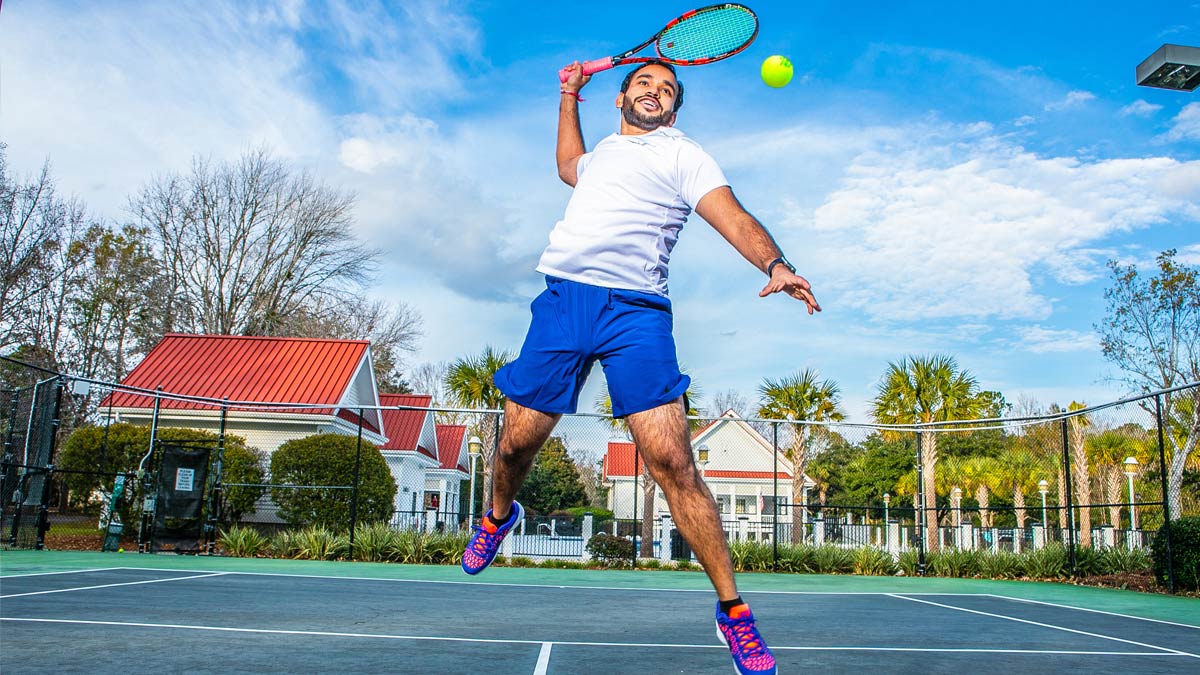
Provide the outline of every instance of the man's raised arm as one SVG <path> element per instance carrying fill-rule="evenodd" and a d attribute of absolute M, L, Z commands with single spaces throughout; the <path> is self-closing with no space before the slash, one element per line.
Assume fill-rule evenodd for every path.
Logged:
<path fill-rule="evenodd" d="M 560 105 L 556 154 L 558 173 L 561 180 L 573 188 L 578 180 L 577 169 L 578 160 L 586 151 L 582 135 L 578 107 L 580 99 L 579 92 L 591 78 L 582 74 L 582 67 L 577 61 L 568 68 L 572 73 L 566 82 L 561 83 Z"/>

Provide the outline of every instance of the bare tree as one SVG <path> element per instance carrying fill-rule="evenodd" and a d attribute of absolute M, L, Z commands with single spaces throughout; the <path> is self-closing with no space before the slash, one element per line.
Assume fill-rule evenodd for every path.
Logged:
<path fill-rule="evenodd" d="M 1125 373 L 1124 381 L 1138 389 L 1165 389 L 1200 381 L 1200 269 L 1176 261 L 1176 249 L 1161 252 L 1156 260 L 1157 276 L 1144 278 L 1134 265 L 1123 266 L 1114 261 L 1108 262 L 1113 284 L 1104 292 L 1108 304 L 1105 319 L 1098 326 L 1104 355 Z M 1170 515 L 1174 518 L 1181 516 L 1183 474 L 1200 441 L 1200 406 L 1196 389 L 1165 394 L 1161 397 L 1164 417 L 1173 431 L 1165 435 L 1170 445 L 1171 459 L 1167 475 Z M 1153 412 L 1153 403 L 1148 401 L 1143 405 Z"/>
<path fill-rule="evenodd" d="M 349 297 L 334 302 L 323 296 L 292 313 L 279 327 L 278 332 L 303 337 L 366 340 L 371 342 L 374 371 L 379 390 L 388 393 L 408 393 L 413 390 L 401 372 L 404 356 L 416 351 L 417 343 L 422 334 L 422 316 L 416 309 L 402 302 L 390 304 L 383 301 Z"/>
<path fill-rule="evenodd" d="M 165 267 L 159 316 L 161 329 L 220 334 L 273 335 L 285 329 L 290 318 L 319 301 L 336 302 L 349 300 L 372 272 L 378 253 L 358 245 L 351 232 L 353 196 L 322 185 L 306 172 L 297 172 L 262 148 L 245 153 L 237 162 L 215 164 L 197 158 L 189 175 L 169 175 L 153 181 L 131 200 L 131 209 L 138 223 L 148 228 Z"/>

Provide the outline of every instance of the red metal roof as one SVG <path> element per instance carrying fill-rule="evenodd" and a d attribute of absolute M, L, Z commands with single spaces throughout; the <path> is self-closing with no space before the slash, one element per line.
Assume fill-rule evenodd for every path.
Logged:
<path fill-rule="evenodd" d="M 267 337 L 168 334 L 123 381 L 124 385 L 151 390 L 160 387 L 166 392 L 188 396 L 266 403 L 292 403 L 337 404 L 352 381 L 369 346 L 368 341 Z M 118 390 L 101 406 L 144 408 L 153 406 L 152 397 Z M 161 407 L 176 409 L 211 409 L 215 406 L 182 400 L 162 399 Z"/>
<path fill-rule="evenodd" d="M 436 426 L 438 450 L 442 469 L 456 469 L 467 472 L 467 468 L 458 462 L 460 452 L 467 429 L 465 425 L 440 425 Z"/>
<path fill-rule="evenodd" d="M 603 471 L 605 478 L 621 476 L 626 477 L 641 474 L 643 467 L 640 456 L 636 455 L 634 442 L 609 441 L 608 449 L 604 458 Z"/>
<path fill-rule="evenodd" d="M 605 478 L 624 477 L 630 477 L 641 474 L 642 464 L 639 457 L 635 468 L 635 456 L 634 443 L 630 442 L 610 441 L 604 458 L 603 471 Z M 772 477 L 772 471 L 705 470 L 704 478 L 715 478 L 768 479 Z M 781 470 L 777 475 L 779 480 L 791 481 L 791 474 Z"/>
<path fill-rule="evenodd" d="M 432 396 L 426 395 L 392 394 L 380 394 L 380 404 L 385 407 L 402 406 L 422 409 L 412 410 L 385 409 L 381 411 L 384 427 L 387 431 L 388 441 L 379 448 L 382 450 L 417 451 L 434 459 L 438 459 L 431 450 L 420 445 L 420 435 L 427 416 L 433 414 L 425 409 L 431 405 Z"/>

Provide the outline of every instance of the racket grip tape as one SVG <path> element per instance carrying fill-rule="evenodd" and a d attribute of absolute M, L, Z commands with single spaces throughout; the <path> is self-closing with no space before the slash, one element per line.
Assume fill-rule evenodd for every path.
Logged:
<path fill-rule="evenodd" d="M 584 75 L 591 75 L 604 70 L 611 69 L 614 65 L 613 60 L 610 56 L 605 58 L 584 62 L 582 65 L 582 71 Z M 564 68 L 559 71 L 560 81 L 565 83 L 569 78 L 571 73 L 569 68 Z"/>

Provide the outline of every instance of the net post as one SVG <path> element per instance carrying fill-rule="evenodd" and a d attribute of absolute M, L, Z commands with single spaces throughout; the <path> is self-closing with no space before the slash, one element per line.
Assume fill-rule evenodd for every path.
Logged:
<path fill-rule="evenodd" d="M 928 516 L 926 506 L 926 495 L 924 489 L 924 475 L 923 466 L 924 460 L 922 448 L 922 431 L 918 428 L 916 432 L 916 452 L 918 511 L 915 515 L 915 525 L 918 529 L 918 567 L 917 571 L 919 576 L 925 576 L 927 560 L 927 535 L 926 520 Z"/>
<path fill-rule="evenodd" d="M 1175 576 L 1172 557 L 1171 516 L 1169 500 L 1170 488 L 1170 481 L 1165 456 L 1165 449 L 1164 426 L 1162 410 L 1162 394 L 1155 395 L 1155 412 L 1157 431 L 1157 442 L 1159 454 L 1162 492 L 1162 503 L 1165 533 L 1168 586 L 1171 593 L 1175 593 Z"/>
<path fill-rule="evenodd" d="M 148 452 L 143 458 L 138 471 L 138 476 L 142 489 L 142 510 L 138 533 L 138 553 L 148 552 L 148 547 L 152 545 L 153 533 L 149 526 L 153 518 L 157 500 L 155 492 L 154 467 L 155 460 L 154 455 L 157 438 L 158 423 L 161 404 L 162 385 L 155 389 Z M 149 469 L 145 466 L 149 461 Z"/>
<path fill-rule="evenodd" d="M 363 425 L 363 418 L 364 408 L 359 408 L 358 413 L 356 453 L 353 477 L 354 481 L 350 507 L 350 516 L 349 537 L 350 555 L 353 559 L 353 550 L 355 539 L 355 535 L 357 516 L 357 506 L 359 491 Z"/>
<path fill-rule="evenodd" d="M 1064 416 L 1060 421 L 1063 459 L 1066 502 L 1068 534 L 1068 551 L 1072 577 L 1077 575 L 1076 524 L 1074 488 L 1073 484 L 1071 456 L 1069 441 L 1068 419 Z"/>

